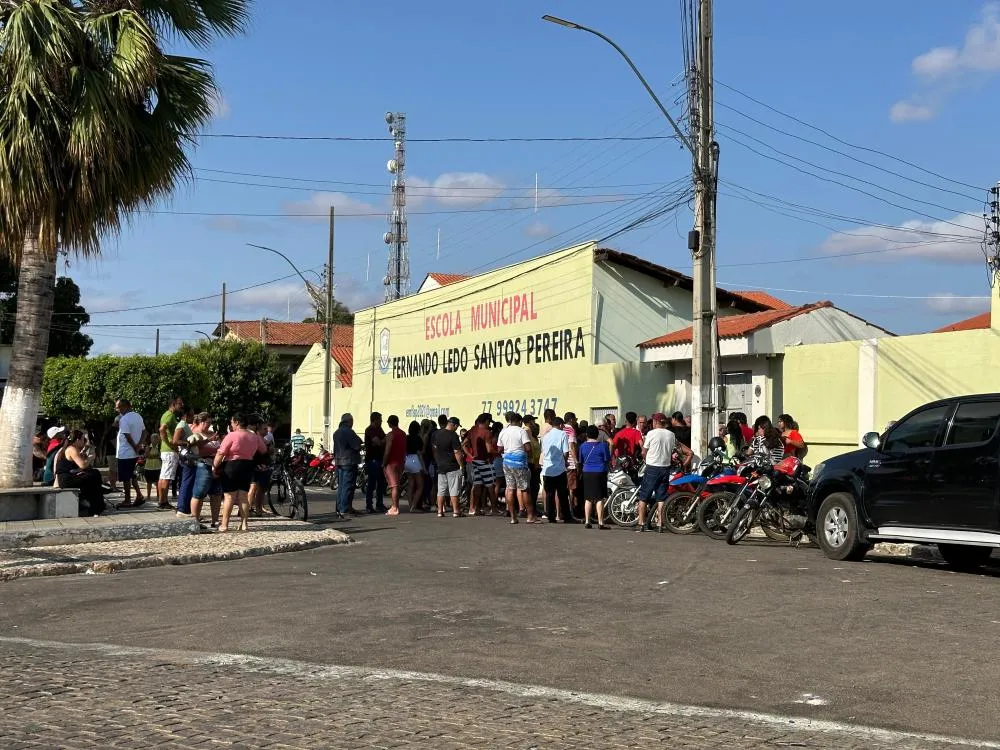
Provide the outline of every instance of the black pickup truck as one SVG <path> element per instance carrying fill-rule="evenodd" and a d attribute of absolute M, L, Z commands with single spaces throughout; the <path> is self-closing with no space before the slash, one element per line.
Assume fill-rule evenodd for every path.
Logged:
<path fill-rule="evenodd" d="M 820 462 L 813 470 L 809 493 L 809 521 L 814 525 L 817 542 L 828 557 L 838 560 L 861 560 L 875 542 L 892 541 L 936 544 L 945 560 L 955 567 L 970 569 L 986 563 L 994 548 L 1000 547 L 1000 393 L 948 398 L 921 406 L 893 424 L 883 435 L 868 432 L 862 440 L 864 448 Z"/>

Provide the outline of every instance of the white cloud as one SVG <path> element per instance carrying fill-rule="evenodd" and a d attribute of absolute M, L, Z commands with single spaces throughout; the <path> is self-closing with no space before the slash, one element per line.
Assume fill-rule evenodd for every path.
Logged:
<path fill-rule="evenodd" d="M 897 123 L 932 119 L 951 95 L 960 89 L 979 84 L 1000 72 L 1000 3 L 988 2 L 981 10 L 979 19 L 968 28 L 962 46 L 941 46 L 933 48 L 911 60 L 911 69 L 921 89 L 916 96 L 895 103 L 890 110 L 890 119 Z"/>
<path fill-rule="evenodd" d="M 983 232 L 982 217 L 962 214 L 951 218 L 948 222 L 928 220 L 911 220 L 892 228 L 873 226 L 862 227 L 830 236 L 820 246 L 820 251 L 833 255 L 849 256 L 861 253 L 869 253 L 858 256 L 858 260 L 881 260 L 896 261 L 909 258 L 918 258 L 955 263 L 983 262 L 983 258 L 979 243 Z"/>
<path fill-rule="evenodd" d="M 270 233 L 275 231 L 275 227 L 268 222 L 232 216 L 217 216 L 209 218 L 204 221 L 204 225 L 211 230 L 216 231 L 234 233 Z"/>
<path fill-rule="evenodd" d="M 340 216 L 373 214 L 373 219 L 382 215 L 382 211 L 378 206 L 359 200 L 341 192 L 320 192 L 313 195 L 308 199 L 303 201 L 285 202 L 282 207 L 285 213 L 289 215 L 301 215 L 316 220 L 327 220 L 330 205 L 335 207 L 336 215 Z"/>
<path fill-rule="evenodd" d="M 211 105 L 211 111 L 213 119 L 224 119 L 228 117 L 231 111 L 231 109 L 227 99 L 223 96 L 221 92 L 217 92 L 215 96 L 213 97 Z"/>
<path fill-rule="evenodd" d="M 443 205 L 460 206 L 468 206 L 486 203 L 498 197 L 503 193 L 505 186 L 501 180 L 483 172 L 451 172 L 442 174 L 432 181 L 416 176 L 408 177 L 407 182 L 408 187 L 413 189 L 408 193 L 408 199 L 412 205 L 419 205 L 422 201 L 433 200 Z"/>
<path fill-rule="evenodd" d="M 553 234 L 553 229 L 545 223 L 540 221 L 535 221 L 524 228 L 523 232 L 526 236 L 534 238 L 541 238 L 543 239 L 549 237 Z"/>
<path fill-rule="evenodd" d="M 109 294 L 105 292 L 81 288 L 81 303 L 88 313 L 98 313 L 116 310 L 125 310 L 142 305 L 140 292 L 136 291 L 128 291 L 117 294 Z"/>
<path fill-rule="evenodd" d="M 972 316 L 989 310 L 989 300 L 959 296 L 949 293 L 940 293 L 925 301 L 926 307 L 932 312 L 943 315 L 954 316 Z"/>
<path fill-rule="evenodd" d="M 900 123 L 914 121 L 923 121 L 932 119 L 936 113 L 932 107 L 924 104 L 918 104 L 911 101 L 902 100 L 895 103 L 890 110 L 890 118 L 893 123 Z"/>

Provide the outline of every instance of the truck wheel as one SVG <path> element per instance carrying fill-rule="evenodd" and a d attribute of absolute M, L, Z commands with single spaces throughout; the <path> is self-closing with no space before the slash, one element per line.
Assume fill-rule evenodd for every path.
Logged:
<path fill-rule="evenodd" d="M 949 544 L 938 544 L 938 550 L 948 565 L 958 570 L 973 571 L 986 564 L 990 558 L 993 550 L 989 547 L 970 546 Z"/>
<path fill-rule="evenodd" d="M 857 510 L 853 497 L 846 493 L 835 493 L 828 496 L 821 505 L 816 520 L 817 540 L 826 557 L 836 560 L 858 561 L 864 558 L 870 548 L 868 544 L 861 540 Z"/>

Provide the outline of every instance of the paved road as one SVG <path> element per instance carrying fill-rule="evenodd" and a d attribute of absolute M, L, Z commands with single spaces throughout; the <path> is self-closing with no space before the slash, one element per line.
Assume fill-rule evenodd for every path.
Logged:
<path fill-rule="evenodd" d="M 747 543 L 733 548 L 703 538 L 588 530 L 578 526 L 510 526 L 500 518 L 456 519 L 404 515 L 396 519 L 369 517 L 337 526 L 353 534 L 360 544 L 236 562 L 9 583 L 0 587 L 0 636 L 63 643 L 107 643 L 144 649 L 124 655 L 0 641 L 4 690 L 18 694 L 32 688 L 55 694 L 3 714 L 25 722 L 25 713 L 49 706 L 56 719 L 38 724 L 43 735 L 73 723 L 59 719 L 67 694 L 45 687 L 57 679 L 89 686 L 78 695 L 124 695 L 95 702 L 110 720 L 129 696 L 136 696 L 134 719 L 144 732 L 186 712 L 186 698 L 200 695 L 198 727 L 236 726 L 224 737 L 259 747 L 238 732 L 270 731 L 280 715 L 311 715 L 291 746 L 342 746 L 316 740 L 324 726 L 343 732 L 342 716 L 352 716 L 375 733 L 342 747 L 424 742 L 427 747 L 518 746 L 642 746 L 661 738 L 686 747 L 752 747 L 804 742 L 807 747 L 938 747 L 928 739 L 853 734 L 825 724 L 795 726 L 729 714 L 683 713 L 675 705 L 705 706 L 985 740 L 1000 737 L 995 646 L 1000 630 L 999 578 L 953 573 L 937 567 L 883 562 L 833 563 L 816 551 Z M 406 670 L 518 684 L 520 701 L 490 697 L 496 689 L 363 670 Z M 676 703 L 647 723 L 648 705 L 630 711 L 603 698 L 583 704 L 558 690 Z M 300 684 L 289 675 L 318 671 L 311 665 L 356 665 L 362 671 L 336 674 L 331 684 Z M 293 670 L 270 662 L 251 669 L 230 656 L 186 660 L 180 651 L 300 660 Z M 254 708 L 241 714 L 208 699 L 219 691 L 248 699 Z M 438 731 L 447 719 L 459 725 L 432 742 L 416 731 Z M 272 694 L 280 712 L 260 711 L 255 698 Z M 471 733 L 501 723 L 509 734 Z M 377 721 L 399 709 L 399 721 Z"/>

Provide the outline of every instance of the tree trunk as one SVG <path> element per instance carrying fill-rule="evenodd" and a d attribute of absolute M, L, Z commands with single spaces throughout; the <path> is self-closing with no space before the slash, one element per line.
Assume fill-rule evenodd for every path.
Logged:
<path fill-rule="evenodd" d="M 50 257 L 39 245 L 37 237 L 29 236 L 25 238 L 20 264 L 15 329 L 10 371 L 0 408 L 0 489 L 30 485 L 32 466 L 32 439 L 38 414 L 44 365 L 46 360 L 55 289 L 56 261 L 55 253 Z"/>

